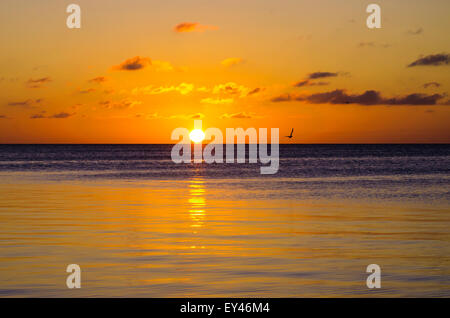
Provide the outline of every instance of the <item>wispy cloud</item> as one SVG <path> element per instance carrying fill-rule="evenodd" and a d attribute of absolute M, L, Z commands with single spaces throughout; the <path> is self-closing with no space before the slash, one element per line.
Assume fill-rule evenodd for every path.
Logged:
<path fill-rule="evenodd" d="M 26 82 L 26 86 L 29 88 L 40 88 L 44 86 L 48 83 L 52 81 L 50 77 L 44 77 L 42 78 L 34 79 L 30 79 Z"/>
<path fill-rule="evenodd" d="M 335 72 L 328 72 L 319 71 L 307 74 L 306 78 L 293 84 L 294 87 L 313 86 L 322 86 L 330 84 L 328 82 L 318 81 L 320 82 L 314 81 L 318 79 L 338 77 L 340 75 L 344 75 L 348 73 L 340 72 L 341 73 Z"/>
<path fill-rule="evenodd" d="M 42 112 L 37 114 L 34 114 L 32 115 L 28 118 L 33 119 L 65 119 L 75 115 L 75 113 L 70 113 L 64 112 L 56 113 L 52 115 L 48 116 L 45 116 L 45 111 Z"/>
<path fill-rule="evenodd" d="M 325 72 L 317 71 L 319 72 L 315 72 L 308 74 L 307 78 L 310 79 L 315 79 L 331 77 L 337 77 L 338 75 L 338 73 L 336 72 Z"/>
<path fill-rule="evenodd" d="M 192 114 L 183 114 L 173 115 L 167 118 L 170 119 L 201 119 L 205 117 L 206 116 L 202 113 L 196 113 Z"/>
<path fill-rule="evenodd" d="M 151 59 L 147 57 L 134 56 L 136 57 L 134 57 L 126 60 L 118 65 L 112 67 L 115 70 L 134 71 L 142 69 L 152 64 Z"/>
<path fill-rule="evenodd" d="M 97 83 L 99 84 L 104 82 L 107 81 L 107 78 L 103 76 L 100 76 L 98 77 L 93 78 L 89 80 L 87 81 L 93 83 Z"/>
<path fill-rule="evenodd" d="M 329 85 L 329 82 L 315 82 L 308 80 L 305 80 L 301 81 L 294 83 L 294 87 L 312 86 L 322 86 Z"/>
<path fill-rule="evenodd" d="M 226 113 L 221 116 L 222 119 L 248 119 L 253 118 L 254 114 L 252 113 L 243 112 L 240 112 L 236 113 L 230 113 L 232 114 Z"/>
<path fill-rule="evenodd" d="M 8 106 L 14 106 L 27 107 L 36 106 L 42 103 L 43 99 L 26 99 L 28 100 L 20 101 L 16 101 L 7 103 Z"/>
<path fill-rule="evenodd" d="M 408 67 L 423 66 L 431 66 L 448 65 L 450 62 L 450 54 L 442 53 L 440 54 L 434 54 L 421 57 L 408 65 Z"/>
<path fill-rule="evenodd" d="M 203 32 L 209 30 L 217 30 L 218 28 L 217 26 L 209 25 L 204 25 L 197 22 L 183 22 L 178 24 L 174 27 L 174 31 L 178 33 L 195 32 Z"/>
<path fill-rule="evenodd" d="M 356 104 L 369 106 L 370 105 L 436 105 L 439 101 L 446 96 L 439 94 L 428 95 L 426 94 L 415 93 L 403 96 L 390 98 L 382 97 L 379 92 L 372 90 L 368 90 L 361 94 L 347 94 L 344 90 L 338 89 L 336 90 L 327 92 L 311 94 L 286 94 L 275 97 L 270 101 L 275 102 L 301 101 L 316 104 Z"/>
<path fill-rule="evenodd" d="M 99 102 L 99 105 L 109 109 L 125 109 L 134 107 L 134 106 L 142 104 L 142 102 L 141 101 L 126 99 L 119 101 L 112 101 L 108 100 Z"/>
<path fill-rule="evenodd" d="M 159 86 L 149 85 L 144 87 L 140 87 L 134 88 L 131 93 L 135 95 L 140 94 L 151 95 L 155 95 L 172 92 L 176 91 L 183 95 L 189 94 L 194 88 L 194 84 L 186 83 L 182 83 L 177 86 Z"/>
<path fill-rule="evenodd" d="M 154 119 L 161 118 L 158 114 L 157 112 L 153 113 L 147 113 L 149 114 L 143 113 L 139 113 L 135 115 L 136 118 L 149 119 Z"/>
<path fill-rule="evenodd" d="M 424 86 L 422 87 L 426 88 L 433 87 L 437 88 L 441 86 L 441 84 L 437 82 L 429 82 L 422 85 Z"/>
<path fill-rule="evenodd" d="M 249 91 L 247 95 L 249 96 L 257 94 L 261 92 L 262 90 L 263 92 L 263 88 L 262 88 L 256 87 L 258 88 L 253 89 L 250 91 Z"/>
<path fill-rule="evenodd" d="M 227 82 L 227 83 L 215 85 L 212 90 L 213 95 L 214 94 L 235 95 L 236 95 L 240 97 L 246 97 L 251 90 L 251 89 L 245 86 L 237 84 L 238 83 L 232 82 Z"/>
<path fill-rule="evenodd" d="M 87 89 L 80 89 L 77 91 L 81 94 L 86 94 L 91 93 L 96 91 L 97 90 L 93 88 L 89 88 Z"/>
<path fill-rule="evenodd" d="M 64 119 L 72 116 L 76 113 L 72 113 L 60 112 L 61 113 L 57 113 L 49 117 L 49 118 L 62 119 Z"/>
<path fill-rule="evenodd" d="M 153 60 L 148 57 L 135 56 L 135 57 L 126 60 L 118 65 L 112 67 L 113 70 L 132 71 L 142 70 L 143 69 L 149 67 L 153 70 L 159 72 L 183 71 L 183 68 L 173 66 L 170 62 L 166 61 L 157 60 Z M 99 83 L 103 82 L 107 79 L 103 77 L 98 77 L 90 81 L 95 81 Z"/>

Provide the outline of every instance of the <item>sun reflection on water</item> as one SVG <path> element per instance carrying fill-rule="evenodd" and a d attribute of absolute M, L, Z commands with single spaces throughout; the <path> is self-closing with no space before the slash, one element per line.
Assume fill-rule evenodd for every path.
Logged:
<path fill-rule="evenodd" d="M 189 196 L 188 200 L 189 204 L 189 215 L 192 220 L 191 228 L 197 228 L 201 228 L 204 224 L 206 214 L 205 209 L 206 205 L 205 194 L 204 179 L 196 177 L 196 178 L 190 180 L 188 187 L 189 187 Z"/>

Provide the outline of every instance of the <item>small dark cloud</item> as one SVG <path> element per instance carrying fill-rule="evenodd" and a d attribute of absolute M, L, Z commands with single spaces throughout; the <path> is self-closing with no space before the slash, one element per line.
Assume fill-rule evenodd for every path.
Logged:
<path fill-rule="evenodd" d="M 64 119 L 72 116 L 76 114 L 74 113 L 70 113 L 64 112 L 56 113 L 52 115 L 48 116 L 45 115 L 46 112 L 44 111 L 41 112 L 36 114 L 31 115 L 30 118 L 31 119 L 53 119 L 51 118 L 58 119 Z"/>
<path fill-rule="evenodd" d="M 409 35 L 418 35 L 422 34 L 424 30 L 422 30 L 424 29 L 420 27 L 420 28 L 409 30 L 408 29 L 406 33 Z"/>
<path fill-rule="evenodd" d="M 46 84 L 52 81 L 50 77 L 45 77 L 43 78 L 34 79 L 30 79 L 26 82 L 26 86 L 29 88 L 40 88 L 44 86 Z"/>
<path fill-rule="evenodd" d="M 74 113 L 70 114 L 71 113 L 61 112 L 59 113 L 57 113 L 49 117 L 50 118 L 62 119 L 70 117 L 74 115 Z"/>
<path fill-rule="evenodd" d="M 442 53 L 440 54 L 435 54 L 422 57 L 413 62 L 408 65 L 408 67 L 421 66 L 431 66 L 448 65 L 450 61 L 450 54 Z"/>
<path fill-rule="evenodd" d="M 436 105 L 438 101 L 442 99 L 445 95 L 436 94 L 430 95 L 415 93 L 403 96 L 390 98 L 382 97 L 379 92 L 372 90 L 368 90 L 361 94 L 347 94 L 344 90 L 338 89 L 333 91 L 320 93 L 302 95 L 294 94 L 287 94 L 278 96 L 272 99 L 272 102 L 302 101 L 314 104 L 356 104 L 369 106 L 370 105 Z"/>
<path fill-rule="evenodd" d="M 142 69 L 147 66 L 152 64 L 150 58 L 137 56 L 126 60 L 120 64 L 116 66 L 113 67 L 113 69 L 117 70 L 134 71 Z"/>
<path fill-rule="evenodd" d="M 104 107 L 110 109 L 122 109 L 131 108 L 142 103 L 141 101 L 125 99 L 124 100 L 118 101 L 114 101 L 108 100 L 104 101 L 100 101 L 99 104 Z"/>
<path fill-rule="evenodd" d="M 294 84 L 294 87 L 313 86 L 324 86 L 329 84 L 329 82 L 313 82 L 309 80 L 302 80 L 304 81 L 300 81 Z"/>
<path fill-rule="evenodd" d="M 344 76 L 350 74 L 346 72 L 327 72 L 317 71 L 319 72 L 315 72 L 307 74 L 306 78 L 293 84 L 294 87 L 313 86 L 322 86 L 330 84 L 327 82 L 318 82 L 314 80 L 325 78 L 338 77 L 336 76 L 342 75 Z"/>
<path fill-rule="evenodd" d="M 322 72 L 318 71 L 320 72 L 316 72 L 308 74 L 308 79 L 317 79 L 321 78 L 334 77 L 338 76 L 338 73 L 330 72 Z"/>
<path fill-rule="evenodd" d="M 34 114 L 30 116 L 30 119 L 39 119 L 48 118 L 42 114 Z"/>
<path fill-rule="evenodd" d="M 433 87 L 437 88 L 441 86 L 441 84 L 437 82 L 429 82 L 427 83 L 426 83 L 422 86 L 425 88 Z"/>
<path fill-rule="evenodd" d="M 7 116 L 4 115 L 0 115 L 0 119 L 7 119 Z"/>
<path fill-rule="evenodd" d="M 44 100 L 42 99 L 27 99 L 29 100 L 11 102 L 7 103 L 8 106 L 12 106 L 27 107 L 36 106 L 42 102 Z"/>
<path fill-rule="evenodd" d="M 81 94 L 87 94 L 93 92 L 94 92 L 97 90 L 93 88 L 89 88 L 87 89 L 81 89 L 77 91 Z"/>
<path fill-rule="evenodd" d="M 270 100 L 273 102 L 285 102 L 292 101 L 296 99 L 296 95 L 292 94 L 285 93 L 285 94 L 280 95 L 275 97 Z"/>
<path fill-rule="evenodd" d="M 252 90 L 247 94 L 248 96 L 256 94 L 262 91 L 262 89 L 258 87 L 259 88 L 256 88 Z"/>
<path fill-rule="evenodd" d="M 100 76 L 98 77 L 93 78 L 89 80 L 87 81 L 93 83 L 97 83 L 99 84 L 105 82 L 107 80 L 106 77 L 102 76 Z"/>

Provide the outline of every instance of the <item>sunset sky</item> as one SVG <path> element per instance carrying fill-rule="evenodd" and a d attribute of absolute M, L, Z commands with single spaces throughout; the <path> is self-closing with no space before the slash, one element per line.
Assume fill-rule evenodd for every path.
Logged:
<path fill-rule="evenodd" d="M 178 127 L 193 128 L 194 119 L 203 119 L 203 128 L 250 127 L 279 127 L 282 137 L 295 128 L 294 143 L 355 143 L 450 142 L 450 40 L 450 0 L 412 0 L 376 1 L 381 7 L 382 29 L 366 28 L 366 6 L 373 2 L 356 0 L 271 0 L 184 1 L 126 0 L 67 1 L 55 0 L 28 1 L 22 0 L 1 0 L 0 5 L 0 143 L 170 143 L 171 130 Z M 81 29 L 68 29 L 66 8 L 71 2 L 81 6 Z"/>

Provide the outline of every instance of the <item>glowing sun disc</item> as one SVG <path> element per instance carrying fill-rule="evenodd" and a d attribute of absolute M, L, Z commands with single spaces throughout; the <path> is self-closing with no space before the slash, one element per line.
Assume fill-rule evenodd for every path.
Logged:
<path fill-rule="evenodd" d="M 198 143 L 202 141 L 205 137 L 205 136 L 204 132 L 200 129 L 195 129 L 191 131 L 189 135 L 190 139 L 195 143 Z"/>

